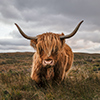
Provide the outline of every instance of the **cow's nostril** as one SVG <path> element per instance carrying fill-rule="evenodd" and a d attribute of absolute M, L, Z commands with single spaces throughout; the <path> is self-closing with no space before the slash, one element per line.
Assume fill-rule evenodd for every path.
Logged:
<path fill-rule="evenodd" d="M 51 60 L 50 64 L 53 63 L 53 60 Z"/>

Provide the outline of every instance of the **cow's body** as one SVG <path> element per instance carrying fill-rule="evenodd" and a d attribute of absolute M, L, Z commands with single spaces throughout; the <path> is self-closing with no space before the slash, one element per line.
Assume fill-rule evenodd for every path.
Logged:
<path fill-rule="evenodd" d="M 46 79 L 48 81 L 54 80 L 58 82 L 60 82 L 65 78 L 66 74 L 70 68 L 72 64 L 73 60 L 73 54 L 71 49 L 66 43 L 65 45 L 65 40 L 60 40 L 59 36 L 63 35 L 64 34 L 59 35 L 59 34 L 50 33 L 47 33 L 43 34 L 39 36 L 38 37 L 38 44 L 36 45 L 37 47 L 37 52 L 34 54 L 33 61 L 32 69 L 31 78 L 37 82 L 38 83 L 39 83 L 44 79 Z M 44 66 L 42 61 L 45 59 L 53 59 L 54 63 L 53 65 L 48 65 Z M 34 44 L 34 41 L 31 41 L 31 45 Z"/>
<path fill-rule="evenodd" d="M 77 26 L 72 33 L 68 35 L 60 34 L 50 33 L 52 32 L 41 34 L 43 35 L 39 35 L 36 37 L 31 37 L 26 35 L 17 24 L 15 24 L 17 27 L 22 36 L 26 38 L 27 39 L 31 40 L 31 45 L 35 50 L 36 48 L 36 53 L 34 54 L 33 61 L 32 69 L 31 73 L 31 77 L 36 83 L 40 83 L 44 81 L 45 79 L 48 82 L 54 80 L 59 83 L 66 77 L 66 73 L 68 72 L 72 65 L 73 61 L 73 54 L 71 48 L 66 44 L 65 43 L 65 39 L 67 39 L 75 35 L 80 26 L 83 21 L 81 21 Z"/>

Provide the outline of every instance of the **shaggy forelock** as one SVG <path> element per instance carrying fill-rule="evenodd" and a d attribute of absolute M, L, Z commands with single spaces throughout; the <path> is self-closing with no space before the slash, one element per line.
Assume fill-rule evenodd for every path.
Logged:
<path fill-rule="evenodd" d="M 60 35 L 59 34 L 49 33 L 45 33 L 43 34 L 38 36 L 38 39 L 37 48 L 40 50 L 39 48 L 43 49 L 46 54 L 48 54 L 49 57 L 53 51 L 54 53 L 56 50 L 60 50 L 60 49 L 62 45 L 61 41 L 59 37 Z"/>

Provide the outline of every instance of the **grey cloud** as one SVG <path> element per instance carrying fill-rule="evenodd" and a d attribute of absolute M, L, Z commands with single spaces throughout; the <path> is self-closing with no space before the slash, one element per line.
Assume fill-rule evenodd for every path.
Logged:
<path fill-rule="evenodd" d="M 6 1 L 7 3 L 6 2 L 6 6 L 11 5 L 9 6 L 13 5 L 22 15 L 23 12 L 27 12 L 27 16 L 29 12 L 30 13 L 31 10 L 32 13 L 31 14 L 37 14 L 37 11 L 39 15 L 39 12 L 41 16 L 37 16 L 40 18 L 44 15 L 44 16 L 48 16 L 52 14 L 54 15 L 58 15 L 61 14 L 66 16 L 70 16 L 71 18 L 71 15 L 73 19 L 74 17 L 78 18 L 76 17 L 80 18 L 78 17 L 83 18 L 81 17 L 85 18 L 84 17 L 86 18 L 87 16 L 89 20 L 89 18 L 92 19 L 90 18 L 94 19 L 94 16 L 99 18 L 100 14 L 99 13 L 99 7 L 100 1 L 98 0 L 92 1 L 91 3 L 91 0 L 87 0 L 89 1 L 85 0 L 83 1 L 77 0 L 71 1 L 73 0 L 68 1 L 70 0 L 53 0 L 49 1 L 45 0 L 20 0 L 21 1 L 15 0 L 14 1 L 12 0 L 11 1 L 13 2 L 11 3 L 12 2 L 8 3 L 7 0 Z M 16 9 L 13 9 L 10 11 L 14 10 Z M 1 4 L 3 2 L 2 0 Z M 8 0 L 9 2 L 10 0 Z"/>
<path fill-rule="evenodd" d="M 34 52 L 34 50 L 30 45 L 30 41 L 28 41 L 24 39 L 0 39 L 0 52 L 18 52 L 23 51 Z"/>
<path fill-rule="evenodd" d="M 16 39 L 19 38 L 19 39 L 22 38 L 21 33 L 20 35 L 19 30 L 18 32 L 16 28 L 16 32 L 15 30 L 9 33 L 9 37 L 10 36 Z"/>
<path fill-rule="evenodd" d="M 97 32 L 81 32 L 83 33 L 78 32 L 74 38 L 72 38 L 73 40 L 71 41 L 77 41 L 75 40 L 83 39 L 85 41 L 91 41 L 95 43 L 100 43 L 100 32 L 99 31 Z"/>
<path fill-rule="evenodd" d="M 67 43 L 67 44 L 71 46 L 72 50 L 76 51 L 80 50 L 80 52 L 87 52 L 90 53 L 88 52 L 95 53 L 93 52 L 97 53 L 100 52 L 100 44 L 98 43 L 93 42 L 89 40 L 85 40 L 81 39 L 80 40 L 76 40 L 70 39 L 72 40 L 68 40 Z"/>
<path fill-rule="evenodd" d="M 85 1 L 87 0 L 82 1 L 76 0 L 72 1 L 72 0 L 54 0 L 49 1 L 45 0 L 28 0 L 23 0 L 17 1 L 19 0 L 15 0 L 9 3 L 7 1 L 8 5 L 6 4 L 7 7 L 2 9 L 1 10 L 2 15 L 6 18 L 10 18 L 13 19 L 13 18 L 17 20 L 22 20 L 26 22 L 26 23 L 29 22 L 35 23 L 34 22 L 38 23 L 38 25 L 55 25 L 53 24 L 60 26 L 60 24 L 63 28 L 65 25 L 65 24 L 69 24 L 69 20 L 71 24 L 69 25 L 72 26 L 74 21 L 74 23 L 75 23 L 80 20 L 84 19 L 88 25 L 88 26 L 92 24 L 96 25 L 96 26 L 100 25 L 100 22 L 98 21 L 100 17 L 99 8 L 100 1 L 99 0 L 93 1 L 91 3 L 91 0 Z M 60 15 L 64 17 L 59 17 Z M 63 18 L 66 18 L 64 21 Z M 64 27 L 63 29 L 65 29 Z"/>
<path fill-rule="evenodd" d="M 21 16 L 19 11 L 14 7 L 13 3 L 12 4 L 13 1 L 14 0 L 9 1 L 11 0 L 3 0 L 2 2 L 0 1 L 1 2 L 0 7 L 0 11 L 3 17 L 9 19 L 19 19 Z M 12 2 L 11 2 L 11 1 L 12 1 Z"/>
<path fill-rule="evenodd" d="M 18 39 L 15 38 L 11 39 L 0 39 L 0 45 L 3 46 L 8 46 L 6 45 L 11 46 L 29 46 L 29 42 L 27 40 L 23 39 Z M 0 49 L 1 49 L 1 48 L 0 47 Z"/>
<path fill-rule="evenodd" d="M 81 26 L 78 32 L 73 38 L 68 40 L 73 42 L 81 40 L 88 41 L 88 40 L 94 43 L 100 43 L 100 20 L 99 22 L 100 16 L 99 10 L 100 8 L 100 0 L 90 1 L 92 0 L 83 0 L 85 1 L 79 0 L 48 0 L 50 1 L 44 0 L 1 0 L 0 3 L 0 22 L 11 25 L 15 22 L 19 24 L 26 34 L 30 36 L 35 36 L 42 33 L 51 31 L 54 32 L 59 33 L 63 32 L 66 34 L 72 32 L 72 31 L 78 23 L 80 21 L 83 19 L 85 20 L 83 24 Z M 27 48 L 29 42 L 22 37 L 16 27 L 16 29 L 9 33 L 8 33 L 13 39 L 4 41 L 0 39 L 0 45 L 2 42 L 2 47 L 3 45 L 3 44 L 8 45 L 16 45 L 17 47 L 20 46 L 24 45 Z M 77 42 L 75 46 L 71 43 L 69 44 L 73 47 L 72 48 L 76 49 L 76 48 L 80 50 L 85 48 L 85 44 L 77 46 Z M 14 40 L 14 37 L 15 38 L 17 39 Z"/>
<path fill-rule="evenodd" d="M 26 46 L 1 46 L 0 44 L 0 52 L 23 52 L 27 51 L 28 52 L 34 52 L 33 48 L 29 46 L 28 45 L 26 49 Z"/>
<path fill-rule="evenodd" d="M 2 12 L 3 17 L 10 19 L 14 19 L 12 18 L 17 19 L 19 19 L 20 14 L 14 6 L 8 6 L 8 9 L 6 6 L 4 9 L 4 6 L 1 10 L 1 14 Z"/>

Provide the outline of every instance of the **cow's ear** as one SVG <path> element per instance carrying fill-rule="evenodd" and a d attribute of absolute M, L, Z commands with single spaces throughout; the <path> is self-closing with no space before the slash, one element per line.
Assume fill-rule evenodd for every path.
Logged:
<path fill-rule="evenodd" d="M 35 49 L 36 49 L 37 40 L 31 40 L 30 43 L 31 46 Z"/>
<path fill-rule="evenodd" d="M 64 33 L 63 33 L 60 35 L 64 36 Z"/>
<path fill-rule="evenodd" d="M 62 46 L 62 48 L 65 43 L 65 39 L 61 39 Z M 64 36 L 64 33 L 62 33 L 61 36 Z"/>

